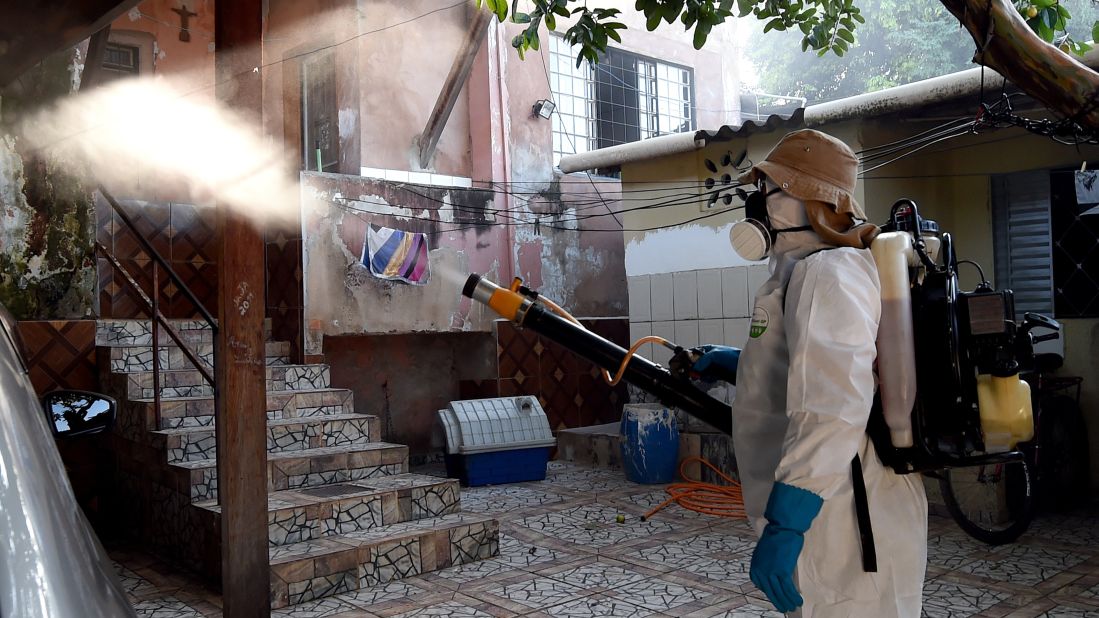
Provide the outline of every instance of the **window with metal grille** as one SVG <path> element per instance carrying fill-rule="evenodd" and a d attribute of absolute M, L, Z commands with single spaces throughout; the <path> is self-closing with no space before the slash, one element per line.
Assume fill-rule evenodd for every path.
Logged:
<path fill-rule="evenodd" d="M 139 74 L 140 70 L 139 53 L 140 47 L 113 43 L 107 43 L 104 52 L 102 79 L 110 80 Z"/>
<path fill-rule="evenodd" d="M 337 100 L 335 73 L 335 56 L 330 50 L 308 54 L 301 62 L 301 107 L 303 170 L 334 172 L 339 166 L 339 146 Z"/>
<path fill-rule="evenodd" d="M 1017 316 L 1029 311 L 1062 318 L 1099 317 L 1099 216 L 1084 215 L 1076 200 L 1073 170 L 1051 171 L 1040 170 L 992 177 L 997 286 L 1014 290 Z"/>
<path fill-rule="evenodd" d="M 558 163 L 562 155 L 578 153 L 667 134 L 693 130 L 695 126 L 693 72 L 691 68 L 674 65 L 616 49 L 608 49 L 598 64 L 592 66 L 585 62 L 576 68 L 574 51 L 560 36 L 550 36 L 550 86 L 557 109 L 553 119 L 554 165 Z"/>
<path fill-rule="evenodd" d="M 1050 228 L 1052 243 L 1052 266 L 1054 282 L 1054 303 L 1057 317 L 1070 318 L 1099 317 L 1099 215 L 1088 215 L 1082 214 L 1091 207 L 1081 207 L 1077 202 L 1074 170 L 1053 171 L 1050 176 L 1051 195 Z"/>

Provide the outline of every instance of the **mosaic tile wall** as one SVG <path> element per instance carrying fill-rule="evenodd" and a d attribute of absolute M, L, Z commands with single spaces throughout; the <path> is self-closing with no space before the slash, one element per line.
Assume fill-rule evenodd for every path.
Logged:
<path fill-rule="evenodd" d="M 301 222 L 296 225 L 278 229 L 268 229 L 266 236 L 266 315 L 272 321 L 272 335 L 275 340 L 290 342 L 290 362 L 302 363 L 304 306 Z"/>
<path fill-rule="evenodd" d="M 215 209 L 180 203 L 148 202 L 140 200 L 118 200 L 139 231 L 163 258 L 167 260 L 183 281 L 212 314 L 217 314 L 217 258 Z M 99 198 L 96 205 L 97 219 L 97 241 L 108 248 L 146 293 L 152 289 L 153 262 L 138 240 L 103 198 Z M 100 297 L 100 317 L 121 319 L 148 318 L 142 299 L 107 260 L 97 254 Z M 190 318 L 198 315 L 193 306 L 164 273 L 158 276 L 163 314 L 171 318 Z"/>
<path fill-rule="evenodd" d="M 26 361 L 35 390 L 40 395 L 58 389 L 72 389 L 98 391 L 100 387 L 95 346 L 96 324 L 94 320 L 70 320 L 66 321 L 22 321 L 17 323 L 17 331 L 25 349 Z"/>
<path fill-rule="evenodd" d="M 498 374 L 496 380 L 462 381 L 459 385 L 460 395 L 463 399 L 505 396 L 530 395 L 537 396 L 547 415 L 552 429 L 557 430 L 618 421 L 627 396 L 624 384 L 614 387 L 606 385 L 595 366 L 557 344 L 529 330 L 518 328 L 512 322 L 496 321 Z M 587 328 L 623 347 L 628 345 L 629 323 L 626 318 L 581 320 Z"/>

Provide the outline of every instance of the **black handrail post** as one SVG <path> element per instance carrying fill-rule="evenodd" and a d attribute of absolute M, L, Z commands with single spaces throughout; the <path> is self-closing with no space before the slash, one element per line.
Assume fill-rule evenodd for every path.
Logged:
<path fill-rule="evenodd" d="M 159 344 L 159 320 L 160 316 L 159 305 L 159 266 L 154 260 L 153 265 L 153 289 L 151 297 L 152 303 L 151 337 L 152 345 L 153 378 L 155 430 L 161 429 L 161 402 L 160 379 Z"/>

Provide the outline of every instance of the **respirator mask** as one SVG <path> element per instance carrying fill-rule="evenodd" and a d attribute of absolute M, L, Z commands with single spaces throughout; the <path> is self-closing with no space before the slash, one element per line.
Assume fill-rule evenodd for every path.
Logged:
<path fill-rule="evenodd" d="M 767 210 L 767 197 L 783 191 L 778 187 L 769 188 L 767 183 L 761 180 L 758 190 L 749 195 L 745 200 L 745 219 L 735 222 L 730 231 L 730 241 L 737 254 L 744 259 L 750 261 L 758 261 L 768 258 L 771 252 L 778 233 L 813 230 L 812 226 L 802 226 L 776 229 L 772 226 Z"/>

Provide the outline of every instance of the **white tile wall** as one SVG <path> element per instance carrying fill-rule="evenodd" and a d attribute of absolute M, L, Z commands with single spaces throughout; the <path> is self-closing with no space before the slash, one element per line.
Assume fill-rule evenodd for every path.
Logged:
<path fill-rule="evenodd" d="M 631 323 L 640 322 L 648 322 L 652 320 L 650 292 L 650 279 L 649 275 L 644 275 L 640 276 L 633 276 L 627 278 L 629 305 L 629 314 Z"/>
<path fill-rule="evenodd" d="M 686 271 L 673 273 L 674 307 L 674 316 L 675 320 L 698 319 L 698 298 L 697 271 Z"/>
<path fill-rule="evenodd" d="M 675 323 L 671 321 L 652 322 L 652 334 L 666 339 L 671 341 L 675 341 Z M 671 357 L 672 352 L 665 347 L 658 345 L 654 345 L 651 360 L 666 366 Z"/>
<path fill-rule="evenodd" d="M 760 286 L 770 278 L 770 274 L 767 265 L 753 265 L 748 268 L 748 278 L 747 282 L 748 288 L 749 316 L 751 311 L 754 307 L 755 295 Z"/>
<path fill-rule="evenodd" d="M 699 333 L 698 338 L 700 344 L 716 344 L 720 345 L 725 343 L 724 332 L 724 320 L 720 319 L 714 319 L 710 320 L 699 320 L 698 325 Z"/>
<path fill-rule="evenodd" d="M 723 318 L 722 270 L 718 269 L 697 271 L 698 305 L 698 317 L 704 319 Z"/>
<path fill-rule="evenodd" d="M 409 182 L 417 184 L 429 185 L 433 184 L 432 181 L 431 174 L 424 172 L 409 172 L 408 175 Z"/>
<path fill-rule="evenodd" d="M 722 281 L 723 309 L 723 317 L 728 318 L 746 317 L 750 315 L 747 290 L 748 271 L 747 267 L 726 268 L 721 271 Z"/>
<path fill-rule="evenodd" d="M 724 319 L 724 341 L 725 345 L 743 348 L 746 344 L 749 338 L 750 318 L 738 318 L 734 319 Z"/>
<path fill-rule="evenodd" d="M 692 348 L 699 345 L 699 320 L 678 320 L 674 322 L 674 331 L 675 335 L 673 341 L 676 344 L 685 348 Z"/>
<path fill-rule="evenodd" d="M 630 342 L 631 346 L 635 342 L 643 337 L 651 335 L 652 333 L 651 323 L 648 322 L 634 323 L 631 317 L 630 332 Z M 639 355 L 647 359 L 652 360 L 652 344 L 644 344 L 637 352 Z"/>
<path fill-rule="evenodd" d="M 669 321 L 675 318 L 673 306 L 674 294 L 672 276 L 669 272 L 662 274 L 655 274 L 650 276 L 651 321 Z"/>
<path fill-rule="evenodd" d="M 702 344 L 721 344 L 742 347 L 747 343 L 750 324 L 749 288 L 760 285 L 769 276 L 765 266 L 702 270 L 628 277 L 628 286 L 630 299 L 631 343 L 646 335 L 660 336 L 684 347 L 692 347 Z M 638 350 L 641 355 L 665 366 L 671 357 L 671 351 L 659 345 L 647 344 Z"/>

